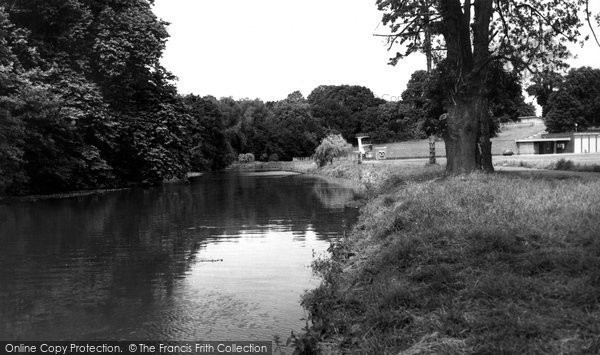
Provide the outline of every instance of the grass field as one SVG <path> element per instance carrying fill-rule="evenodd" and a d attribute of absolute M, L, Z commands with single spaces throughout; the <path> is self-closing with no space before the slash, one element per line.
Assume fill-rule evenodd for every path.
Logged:
<path fill-rule="evenodd" d="M 444 177 L 441 170 L 414 166 L 398 169 L 398 165 L 374 164 L 363 168 L 341 163 L 323 172 L 356 179 L 367 171 L 382 168 L 382 173 L 373 177 L 375 194 L 362 209 L 360 219 L 351 233 L 333 246 L 331 258 L 314 262 L 314 268 L 323 278 L 322 285 L 305 296 L 303 302 L 310 315 L 312 327 L 303 335 L 293 339 L 296 346 L 310 353 L 318 348 L 333 354 L 360 350 L 368 354 L 443 354 L 549 353 L 564 354 L 600 353 L 600 182 L 579 179 L 527 178 L 502 174 Z M 357 176 L 356 169 L 365 169 Z"/>
<path fill-rule="evenodd" d="M 494 160 L 495 165 L 522 166 L 540 169 L 544 169 L 550 167 L 558 161 L 562 159 L 571 161 L 575 164 L 583 166 L 587 165 L 590 166 L 600 164 L 600 153 L 595 153 L 593 154 L 563 154 L 541 155 L 516 155 L 508 157 L 503 156 L 501 157 L 497 157 Z"/>
<path fill-rule="evenodd" d="M 509 149 L 516 153 L 517 152 L 516 141 L 518 139 L 526 138 L 544 131 L 545 127 L 542 125 L 533 125 L 529 126 L 524 126 L 506 127 L 499 133 L 497 137 L 492 138 L 492 155 L 501 155 L 505 150 Z M 420 158 L 429 156 L 429 143 L 427 139 L 424 140 L 418 140 L 402 142 L 381 144 L 375 144 L 376 148 L 384 146 L 388 148 L 387 153 L 388 158 Z M 442 139 L 436 142 L 436 155 L 440 157 L 445 156 L 445 145 Z"/>

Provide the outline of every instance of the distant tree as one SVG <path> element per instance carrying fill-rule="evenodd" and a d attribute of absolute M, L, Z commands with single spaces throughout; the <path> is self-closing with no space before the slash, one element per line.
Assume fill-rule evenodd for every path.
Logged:
<path fill-rule="evenodd" d="M 494 62 L 490 67 L 488 73 L 488 77 L 486 81 L 487 91 L 487 97 L 489 104 L 489 108 L 492 118 L 496 121 L 502 122 L 517 121 L 523 109 L 527 109 L 520 76 L 516 72 L 506 70 L 503 62 Z M 492 123 L 491 135 L 494 136 L 497 131 L 497 127 Z"/>
<path fill-rule="evenodd" d="M 191 137 L 191 169 L 195 171 L 206 171 L 223 169 L 234 161 L 235 155 L 233 150 L 226 136 L 225 131 L 224 118 L 218 101 L 213 97 L 208 96 L 204 97 L 200 97 L 195 95 L 188 95 L 182 98 L 191 117 L 191 123 L 188 127 Z"/>
<path fill-rule="evenodd" d="M 364 111 L 363 117 L 362 132 L 368 135 L 373 143 L 381 143 L 414 139 L 423 138 L 423 133 L 420 129 L 419 120 L 421 116 L 421 112 L 402 101 L 397 102 L 387 102 L 375 107 L 371 107 Z"/>
<path fill-rule="evenodd" d="M 545 119 L 546 125 L 551 132 L 568 132 L 575 130 L 575 123 L 580 129 L 584 130 L 588 127 L 600 127 L 600 69 L 585 67 L 578 68 L 570 70 L 559 87 L 557 91 L 551 94 L 547 105 L 548 113 Z"/>
<path fill-rule="evenodd" d="M 376 98 L 372 91 L 365 87 L 359 86 L 341 85 L 339 86 L 320 86 L 313 90 L 308 97 L 308 102 L 310 103 L 312 115 L 319 120 L 326 129 L 338 131 L 348 140 L 354 139 L 355 135 L 362 130 L 362 126 L 364 122 L 363 114 L 368 108 L 378 106 L 386 101 Z"/>
<path fill-rule="evenodd" d="M 324 138 L 320 144 L 316 149 L 314 154 L 314 158 L 319 167 L 322 167 L 328 164 L 331 164 L 335 158 L 346 155 L 351 146 L 343 137 L 341 134 L 330 134 Z"/>
<path fill-rule="evenodd" d="M 529 117 L 536 116 L 536 107 L 531 103 L 524 102 L 519 105 L 518 109 L 518 113 L 519 117 Z"/>
<path fill-rule="evenodd" d="M 319 143 L 319 141 L 324 134 L 323 129 L 319 121 L 312 115 L 310 104 L 297 92 L 289 95 L 287 99 L 277 102 L 272 109 L 272 116 L 269 122 L 271 126 L 271 138 L 277 145 L 277 149 L 271 149 L 264 152 L 270 155 L 277 154 L 279 160 L 290 160 L 294 157 L 301 157 L 310 156 Z"/>
<path fill-rule="evenodd" d="M 577 124 L 584 128 L 586 124 L 584 116 L 584 111 L 583 104 L 570 92 L 561 90 L 551 95 L 551 105 L 549 105 L 549 111 L 545 119 L 545 123 L 547 128 L 550 133 L 569 132 L 573 132 L 575 129 L 575 124 Z"/>
<path fill-rule="evenodd" d="M 416 124 L 425 135 L 444 135 L 446 125 L 440 119 L 445 112 L 445 108 L 448 104 L 444 93 L 445 79 L 441 70 L 435 69 L 431 73 L 421 70 L 413 72 L 406 89 L 402 94 L 404 104 L 409 106 L 412 110 L 408 115 L 413 117 Z M 530 113 L 532 108 L 535 115 L 535 108 L 525 103 L 519 76 L 512 72 L 505 70 L 500 62 L 490 66 L 486 80 L 488 88 L 486 97 L 490 114 L 490 136 L 494 136 L 498 130 L 498 122 L 515 121 L 524 113 Z"/>
<path fill-rule="evenodd" d="M 547 69 L 533 76 L 531 85 L 527 87 L 527 93 L 536 98 L 537 102 L 542 108 L 542 117 L 546 117 L 548 110 L 549 99 L 553 92 L 560 86 L 564 79 L 561 74 Z"/>
<path fill-rule="evenodd" d="M 440 135 L 444 133 L 444 127 L 439 121 L 441 115 L 445 113 L 445 97 L 443 94 L 443 82 L 441 74 L 439 70 L 435 69 L 430 74 L 423 70 L 414 71 L 407 85 L 407 89 L 402 94 L 402 98 L 405 104 L 412 110 L 411 114 L 415 119 L 419 128 L 427 137 L 435 134 Z"/>
<path fill-rule="evenodd" d="M 430 103 L 431 99 L 427 95 L 429 90 L 428 86 L 431 85 L 430 80 L 430 74 L 423 70 L 417 70 L 412 73 L 406 88 L 401 95 L 403 101 L 410 105 L 413 108 L 419 110 L 424 110 Z"/>
<path fill-rule="evenodd" d="M 300 91 L 295 91 L 291 93 L 290 93 L 285 100 L 288 102 L 305 103 L 306 101 L 306 100 L 303 95 Z"/>

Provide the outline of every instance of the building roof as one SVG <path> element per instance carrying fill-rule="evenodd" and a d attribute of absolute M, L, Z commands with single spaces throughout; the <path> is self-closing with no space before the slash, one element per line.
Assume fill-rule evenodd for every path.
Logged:
<path fill-rule="evenodd" d="M 554 138 L 538 138 L 524 139 L 516 140 L 517 143 L 527 143 L 546 142 L 558 142 L 558 141 L 562 142 L 567 141 L 571 141 L 571 137 L 556 137 Z"/>
<path fill-rule="evenodd" d="M 585 132 L 578 132 L 573 134 L 579 136 L 590 135 L 600 135 L 600 132 L 594 131 L 587 131 Z"/>

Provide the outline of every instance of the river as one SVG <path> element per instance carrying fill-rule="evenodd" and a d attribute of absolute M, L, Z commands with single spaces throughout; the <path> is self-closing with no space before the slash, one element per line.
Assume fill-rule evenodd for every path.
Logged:
<path fill-rule="evenodd" d="M 353 191 L 314 177 L 276 173 L 226 172 L 203 175 L 187 184 L 169 184 L 149 189 L 133 189 L 97 195 L 0 206 L 0 340 L 163 340 L 167 341 L 270 340 L 277 336 L 285 341 L 290 332 L 300 330 L 304 325 L 305 312 L 300 305 L 300 297 L 305 290 L 315 287 L 319 281 L 312 273 L 310 266 L 316 256 L 325 255 L 331 239 L 339 237 L 351 226 L 357 215 L 357 210 L 345 206 L 354 196 Z"/>

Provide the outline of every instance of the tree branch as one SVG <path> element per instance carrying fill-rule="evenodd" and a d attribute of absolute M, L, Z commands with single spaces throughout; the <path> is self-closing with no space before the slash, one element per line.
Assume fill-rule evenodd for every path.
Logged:
<path fill-rule="evenodd" d="M 600 46 L 600 42 L 598 38 L 592 25 L 590 17 L 591 13 L 589 10 L 589 0 L 586 0 L 586 18 L 591 31 L 596 42 L 598 46 Z"/>
<path fill-rule="evenodd" d="M 515 4 L 515 10 L 517 10 L 521 8 L 527 8 L 534 13 L 539 17 L 548 25 L 553 29 L 556 34 L 561 35 L 567 39 L 570 40 L 571 38 L 562 31 L 553 23 L 536 8 L 526 3 L 522 3 L 524 4 Z"/>

